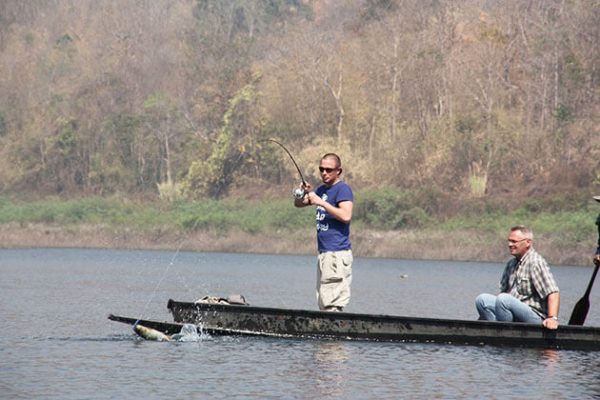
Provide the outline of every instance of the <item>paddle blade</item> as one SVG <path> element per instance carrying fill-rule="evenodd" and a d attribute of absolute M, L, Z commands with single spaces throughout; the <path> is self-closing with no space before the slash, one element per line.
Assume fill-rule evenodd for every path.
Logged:
<path fill-rule="evenodd" d="M 579 300 L 576 304 L 574 308 L 568 324 L 571 325 L 583 325 L 585 321 L 590 306 L 589 297 L 585 296 Z"/>

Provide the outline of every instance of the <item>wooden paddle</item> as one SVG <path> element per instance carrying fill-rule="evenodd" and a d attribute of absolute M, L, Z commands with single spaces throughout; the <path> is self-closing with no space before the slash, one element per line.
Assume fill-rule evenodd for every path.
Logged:
<path fill-rule="evenodd" d="M 574 308 L 568 324 L 571 325 L 583 325 L 587 315 L 590 306 L 589 297 L 596 275 L 600 266 L 600 263 L 597 263 L 586 291 L 584 295 L 576 304 Z"/>

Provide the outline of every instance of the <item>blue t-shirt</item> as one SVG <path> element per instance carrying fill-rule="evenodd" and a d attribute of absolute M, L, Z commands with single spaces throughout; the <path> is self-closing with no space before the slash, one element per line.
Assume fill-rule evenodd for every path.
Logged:
<path fill-rule="evenodd" d="M 337 220 L 333 217 L 322 207 L 316 207 L 316 223 L 318 248 L 319 252 L 348 250 L 352 248 L 349 238 L 350 230 L 350 225 Z M 323 185 L 319 186 L 315 192 L 322 199 L 335 206 L 344 201 L 353 201 L 353 194 L 351 189 L 344 181 L 340 181 L 330 187 Z"/>

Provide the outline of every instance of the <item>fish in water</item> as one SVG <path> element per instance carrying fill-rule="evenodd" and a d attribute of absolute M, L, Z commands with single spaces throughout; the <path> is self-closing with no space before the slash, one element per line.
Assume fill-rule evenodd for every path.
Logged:
<path fill-rule="evenodd" d="M 138 335 L 147 340 L 160 341 L 171 341 L 171 337 L 160 331 L 138 324 L 134 325 L 134 330 Z"/>

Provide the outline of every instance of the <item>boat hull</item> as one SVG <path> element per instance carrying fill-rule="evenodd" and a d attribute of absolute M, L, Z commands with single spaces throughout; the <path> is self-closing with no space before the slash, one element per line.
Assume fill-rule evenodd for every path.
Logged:
<path fill-rule="evenodd" d="M 170 300 L 167 306 L 177 323 L 193 323 L 208 331 L 212 330 L 230 334 L 246 334 L 270 336 L 305 337 L 410 342 L 427 342 L 548 348 L 567 349 L 600 350 L 600 328 L 576 326 L 561 326 L 556 330 L 549 330 L 535 324 L 439 319 L 367 314 L 361 314 L 285 309 L 219 304 L 181 302 Z"/>

